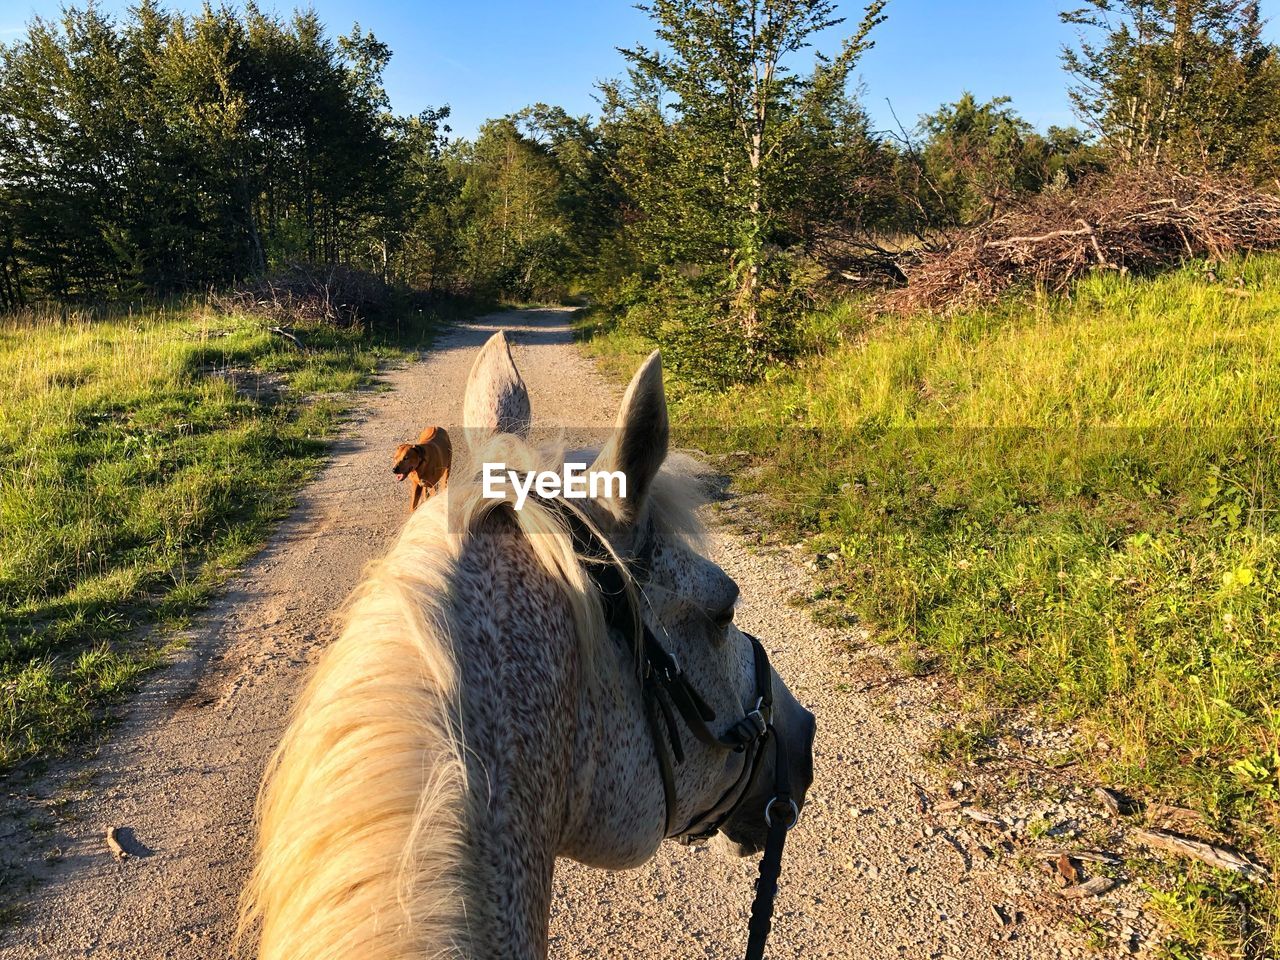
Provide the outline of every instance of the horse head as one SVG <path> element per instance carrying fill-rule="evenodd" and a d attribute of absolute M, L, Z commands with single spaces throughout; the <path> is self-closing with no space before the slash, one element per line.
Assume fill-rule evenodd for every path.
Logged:
<path fill-rule="evenodd" d="M 668 464 L 670 427 L 660 354 L 656 351 L 645 360 L 627 388 L 609 440 L 595 456 L 586 475 L 625 476 L 625 484 L 604 485 L 609 492 L 562 504 L 593 585 L 605 606 L 605 622 L 622 657 L 599 702 L 644 711 L 649 742 L 614 779 L 616 794 L 595 797 L 604 806 L 646 794 L 637 790 L 636 779 L 661 782 L 663 803 L 650 813 L 646 826 L 650 839 L 703 840 L 719 831 L 730 843 L 721 845 L 743 856 L 762 849 L 772 817 L 797 819 L 812 777 L 813 715 L 799 704 L 769 662 L 761 643 L 733 623 L 740 587 L 703 551 L 692 513 L 705 486 L 687 458 Z M 527 436 L 530 420 L 529 397 L 501 333 L 485 346 L 471 372 L 466 399 L 469 433 L 506 423 Z M 607 835 L 608 818 L 588 817 L 587 837 L 579 850 L 571 841 L 565 853 L 595 865 L 625 866 L 651 854 L 656 843 L 636 845 L 635 824 L 619 824 L 626 836 Z M 634 729 L 635 717 L 618 718 L 616 725 Z M 584 460 L 582 452 L 565 460 Z"/>

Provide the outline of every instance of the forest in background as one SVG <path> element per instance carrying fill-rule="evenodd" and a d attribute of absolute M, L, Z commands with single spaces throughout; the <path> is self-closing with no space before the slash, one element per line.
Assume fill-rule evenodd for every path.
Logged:
<path fill-rule="evenodd" d="M 387 284 L 438 296 L 548 300 L 587 293 L 603 310 L 660 341 L 676 365 L 713 387 L 750 379 L 801 351 L 804 312 L 855 287 L 902 285 L 922 261 L 960 246 L 973 230 L 1049 196 L 1068 218 L 1073 200 L 1150 181 L 1159 192 L 1170 175 L 1218 178 L 1275 192 L 1280 168 L 1280 55 L 1263 37 L 1259 4 L 1242 0 L 1096 0 L 1063 14 L 1063 64 L 1081 126 L 1036 131 L 1004 96 L 982 103 L 967 92 L 897 131 L 874 130 L 854 83 L 857 65 L 892 7 L 876 0 L 851 24 L 830 0 L 657 0 L 648 7 L 655 39 L 622 51 L 626 73 L 599 86 L 599 116 L 576 116 L 544 103 L 486 122 L 473 139 L 452 137 L 446 105 L 407 117 L 394 113 L 381 80 L 391 48 L 357 25 L 335 40 L 312 11 L 283 18 L 250 5 L 183 15 L 145 0 L 118 20 L 93 7 L 68 7 L 59 22 L 32 21 L 24 37 L 0 49 L 0 309 L 51 301 L 63 304 L 222 290 L 301 265 L 356 268 Z M 815 36 L 847 32 L 831 59 L 813 53 Z"/>

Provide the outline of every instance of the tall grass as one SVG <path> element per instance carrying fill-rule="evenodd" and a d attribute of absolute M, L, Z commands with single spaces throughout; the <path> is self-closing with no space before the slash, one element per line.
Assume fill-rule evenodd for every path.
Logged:
<path fill-rule="evenodd" d="M 1152 280 L 1100 274 L 1078 283 L 1070 298 L 1015 302 L 951 319 L 870 320 L 854 305 L 841 305 L 809 321 L 825 347 L 801 365 L 760 384 L 716 395 L 676 386 L 686 441 L 712 451 L 749 450 L 756 463 L 737 480 L 739 488 L 767 493 L 773 521 L 837 561 L 827 570 L 831 591 L 884 635 L 928 649 L 988 704 L 1037 704 L 1055 718 L 1077 722 L 1105 747 L 1091 758 L 1100 774 L 1145 796 L 1197 807 L 1218 827 L 1275 860 L 1280 851 L 1280 464 L 1280 257 L 1259 257 L 1219 266 L 1222 284 L 1196 266 Z M 1213 896 L 1275 915 L 1276 894 L 1240 891 L 1220 876 L 1195 895 L 1162 899 L 1188 951 L 1261 957 L 1270 922 L 1206 908 Z M 635 348 L 615 335 L 596 344 L 606 354 Z"/>
<path fill-rule="evenodd" d="M 321 327 L 299 330 L 309 349 L 302 353 L 256 318 L 215 315 L 199 307 L 177 306 L 103 318 L 22 316 L 0 320 L 0 577 L 0 769 L 57 753 L 102 720 L 104 707 L 157 658 L 157 641 L 138 629 L 153 624 L 178 625 L 261 544 L 272 523 L 288 509 L 295 488 L 314 472 L 347 401 L 341 394 L 369 381 L 383 361 L 424 340 L 431 328 L 429 317 L 391 338 Z"/>

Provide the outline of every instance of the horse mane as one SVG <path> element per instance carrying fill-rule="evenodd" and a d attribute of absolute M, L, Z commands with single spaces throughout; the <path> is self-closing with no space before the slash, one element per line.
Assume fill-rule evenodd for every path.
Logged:
<path fill-rule="evenodd" d="M 602 645 L 609 642 L 600 602 L 561 512 L 531 497 L 519 512 L 484 496 L 479 480 L 460 478 L 414 513 L 387 555 L 372 564 L 346 606 L 343 632 L 323 655 L 293 711 L 287 731 L 268 764 L 258 800 L 255 865 L 242 896 L 235 942 L 239 948 L 256 930 L 259 960 L 396 960 L 461 956 L 468 952 L 465 907 L 468 788 L 455 637 L 466 633 L 451 597 L 451 578 L 467 541 L 494 510 L 508 509 L 544 571 L 559 585 L 570 610 L 587 677 L 597 677 Z M 652 485 L 648 510 L 661 532 L 696 543 L 702 538 L 695 511 L 703 500 L 701 478 L 690 459 L 674 457 Z M 559 468 L 556 451 L 540 450 L 511 434 L 495 435 L 474 462 L 502 462 L 517 470 Z"/>

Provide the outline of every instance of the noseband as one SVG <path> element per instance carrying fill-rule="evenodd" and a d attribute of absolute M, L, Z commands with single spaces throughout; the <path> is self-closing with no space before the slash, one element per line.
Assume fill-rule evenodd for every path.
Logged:
<path fill-rule="evenodd" d="M 791 795 L 785 745 L 773 725 L 772 669 L 764 647 L 755 636 L 743 632 L 751 644 L 754 666 L 753 706 L 723 733 L 717 735 L 709 726 L 717 716 L 639 614 L 640 589 L 596 530 L 581 515 L 561 502 L 558 512 L 565 519 L 577 551 L 599 595 L 607 625 L 621 633 L 635 650 L 643 703 L 662 782 L 665 807 L 665 836 L 688 844 L 710 839 L 742 806 L 760 770 L 766 749 L 772 744 L 775 756 L 775 789 L 760 814 L 768 831 L 749 926 L 746 960 L 761 960 L 770 929 L 785 837 L 800 819 L 799 806 Z M 710 748 L 744 754 L 741 773 L 714 805 L 681 827 L 676 826 L 677 796 L 674 767 L 685 759 L 676 713 L 695 738 Z"/>

